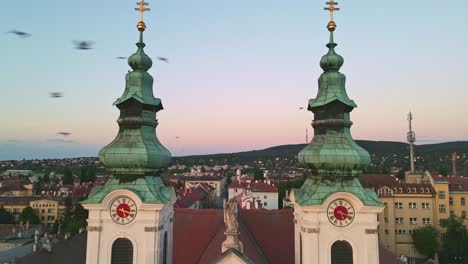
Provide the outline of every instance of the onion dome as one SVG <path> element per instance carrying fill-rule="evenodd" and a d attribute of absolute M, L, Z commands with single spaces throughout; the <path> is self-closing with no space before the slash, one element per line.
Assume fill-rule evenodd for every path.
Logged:
<path fill-rule="evenodd" d="M 333 32 L 330 32 L 330 42 L 326 45 L 329 49 L 328 53 L 321 58 L 320 63 L 320 67 L 325 71 L 339 71 L 339 70 L 342 66 L 344 62 L 344 60 L 342 56 L 336 53 L 334 49 L 337 45 L 337 44 L 333 42 Z"/>
<path fill-rule="evenodd" d="M 130 67 L 134 70 L 139 70 L 148 71 L 152 66 L 152 61 L 150 57 L 144 52 L 144 47 L 146 46 L 143 42 L 143 31 L 140 31 L 140 39 L 138 43 L 135 45 L 138 47 L 137 51 L 128 58 L 128 63 Z"/>

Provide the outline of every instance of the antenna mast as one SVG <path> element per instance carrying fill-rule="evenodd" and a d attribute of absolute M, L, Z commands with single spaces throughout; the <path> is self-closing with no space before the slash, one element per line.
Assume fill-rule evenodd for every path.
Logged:
<path fill-rule="evenodd" d="M 410 150 L 410 169 L 412 174 L 416 173 L 415 172 L 414 165 L 414 143 L 416 140 L 415 134 L 412 130 L 412 121 L 413 117 L 411 112 L 410 111 L 408 115 L 409 127 L 409 131 L 407 134 L 407 141 L 409 142 Z"/>

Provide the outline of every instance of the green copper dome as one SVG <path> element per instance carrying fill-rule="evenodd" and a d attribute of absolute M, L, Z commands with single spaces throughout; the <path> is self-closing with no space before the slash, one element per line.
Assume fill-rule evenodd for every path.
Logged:
<path fill-rule="evenodd" d="M 147 71 L 152 67 L 152 61 L 150 57 L 146 54 L 145 53 L 143 49 L 146 46 L 143 42 L 143 33 L 144 32 L 140 31 L 140 41 L 136 44 L 138 48 L 138 50 L 128 58 L 128 63 L 130 67 L 134 70 L 138 70 Z"/>
<path fill-rule="evenodd" d="M 354 101 L 349 98 L 346 92 L 345 85 L 346 79 L 345 75 L 339 72 L 340 67 L 343 65 L 344 61 L 343 57 L 337 54 L 334 49 L 338 45 L 333 42 L 333 32 L 330 30 L 330 42 L 326 45 L 329 49 L 328 53 L 321 58 L 320 65 L 324 71 L 319 78 L 319 86 L 317 98 L 309 100 L 308 110 L 314 112 L 314 119 L 312 125 L 314 129 L 314 136 L 311 143 L 299 153 L 298 158 L 300 163 L 306 168 L 311 170 L 312 174 L 317 176 L 334 178 L 341 177 L 357 177 L 370 163 L 370 156 L 368 152 L 353 141 L 350 131 L 352 123 L 350 120 L 350 112 L 357 106 Z"/>
<path fill-rule="evenodd" d="M 337 54 L 334 49 L 337 45 L 337 44 L 333 42 L 333 38 L 329 41 L 331 42 L 326 45 L 329 49 L 329 51 L 326 55 L 322 56 L 320 63 L 320 67 L 326 72 L 331 72 L 333 71 L 338 72 L 339 70 L 342 66 L 344 62 L 344 61 L 343 57 Z M 333 32 L 331 32 L 331 37 L 333 36 Z"/>
<path fill-rule="evenodd" d="M 146 71 L 152 67 L 152 60 L 144 53 L 143 32 L 140 30 L 140 39 L 137 44 L 138 50 L 134 54 L 129 57 L 128 62 L 133 71 L 128 73 L 125 78 L 126 82 L 126 86 L 122 96 L 115 101 L 114 103 L 120 111 L 120 115 L 117 121 L 119 125 L 119 131 L 117 137 L 100 151 L 99 156 L 100 160 L 109 171 L 118 178 L 128 180 L 154 175 L 161 169 L 167 167 L 171 159 L 171 153 L 161 144 L 156 135 L 156 128 L 158 124 L 156 117 L 156 113 L 163 109 L 161 100 L 153 96 L 153 86 L 154 78 Z"/>

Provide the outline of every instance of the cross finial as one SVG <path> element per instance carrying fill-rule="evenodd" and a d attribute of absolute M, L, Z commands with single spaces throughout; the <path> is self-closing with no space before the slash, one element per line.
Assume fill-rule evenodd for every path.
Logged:
<path fill-rule="evenodd" d="M 140 0 L 142 1 L 135 3 L 140 7 L 136 8 L 135 9 L 135 10 L 140 12 L 140 21 L 143 21 L 144 16 L 144 12 L 150 10 L 150 8 L 145 7 L 148 6 L 148 3 L 144 2 L 144 0 Z"/>
<path fill-rule="evenodd" d="M 325 7 L 324 10 L 326 10 L 330 11 L 330 21 L 334 21 L 334 11 L 339 11 L 340 9 L 335 6 L 338 5 L 338 2 L 333 1 L 335 0 L 331 0 L 328 2 L 326 2 L 326 6 L 327 5 L 330 7 Z"/>

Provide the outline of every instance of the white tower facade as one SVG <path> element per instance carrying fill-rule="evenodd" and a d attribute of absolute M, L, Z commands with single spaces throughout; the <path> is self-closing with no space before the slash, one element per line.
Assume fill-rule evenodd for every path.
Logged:
<path fill-rule="evenodd" d="M 121 189 L 110 192 L 99 204 L 82 204 L 89 211 L 88 226 L 87 230 L 88 234 L 86 264 L 93 264 L 99 263 L 106 264 L 112 264 L 118 258 L 124 254 L 126 258 L 131 258 L 131 264 L 156 264 L 171 263 L 173 230 L 172 224 L 173 214 L 172 203 L 162 204 L 146 204 L 133 192 L 128 190 Z M 129 213 L 134 213 L 131 219 L 125 220 L 119 216 L 116 210 L 122 208 L 125 204 L 132 208 Z M 127 244 L 120 242 L 127 241 Z"/>
<path fill-rule="evenodd" d="M 377 216 L 382 210 L 382 206 L 367 206 L 358 198 L 350 193 L 342 192 L 338 192 L 329 196 L 322 205 L 302 206 L 296 203 L 293 192 L 290 197 L 294 205 L 295 239 L 295 264 L 333 264 L 342 259 L 352 260 L 353 261 L 344 263 L 365 264 L 379 264 L 378 224 Z M 341 203 L 346 206 L 348 215 L 352 213 L 353 219 L 345 222 L 336 219 L 334 210 Z"/>

